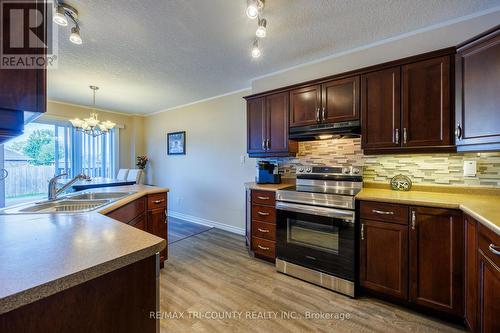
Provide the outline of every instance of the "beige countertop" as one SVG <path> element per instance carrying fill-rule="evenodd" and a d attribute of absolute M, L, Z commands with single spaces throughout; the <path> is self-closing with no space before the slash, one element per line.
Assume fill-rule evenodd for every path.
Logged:
<path fill-rule="evenodd" d="M 0 215 L 0 314 L 2 314 L 110 272 L 155 254 L 166 246 L 166 241 L 163 239 L 102 215 L 147 194 L 168 192 L 168 189 L 141 185 L 133 185 L 109 188 L 93 189 L 94 192 L 108 191 L 113 192 L 137 192 L 131 195 L 114 202 L 98 210 L 86 213 L 56 214 L 28 214 Z"/>
<path fill-rule="evenodd" d="M 415 185 L 413 190 L 407 192 L 390 190 L 388 184 L 370 183 L 365 183 L 361 192 L 357 194 L 356 199 L 360 200 L 386 202 L 443 208 L 458 209 L 471 216 L 500 236 L 500 189 L 470 187 L 438 186 L 423 186 Z M 274 191 L 285 188 L 293 184 L 294 179 L 290 179 L 292 183 L 289 182 L 280 184 L 257 184 L 254 182 L 245 183 L 246 189 Z"/>

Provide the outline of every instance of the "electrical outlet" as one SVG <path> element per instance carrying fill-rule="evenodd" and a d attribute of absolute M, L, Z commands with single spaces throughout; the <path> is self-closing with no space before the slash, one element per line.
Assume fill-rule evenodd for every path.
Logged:
<path fill-rule="evenodd" d="M 464 177 L 475 177 L 477 173 L 477 162 L 474 160 L 470 160 L 468 161 L 464 161 L 463 172 Z"/>

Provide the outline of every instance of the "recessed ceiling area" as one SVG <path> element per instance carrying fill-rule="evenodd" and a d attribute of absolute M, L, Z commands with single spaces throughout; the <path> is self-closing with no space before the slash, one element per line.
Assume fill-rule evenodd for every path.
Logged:
<path fill-rule="evenodd" d="M 256 22 L 246 17 L 246 0 L 170 0 L 125 1 L 121 0 L 91 1 L 65 1 L 78 9 L 83 44 L 79 46 L 68 41 L 69 29 L 60 29 L 58 36 L 58 67 L 48 71 L 48 99 L 82 105 L 92 105 L 92 99 L 87 86 L 96 84 L 100 89 L 96 104 L 99 108 L 134 114 L 146 114 L 249 87 L 253 78 L 311 61 L 339 52 L 491 8 L 500 5 L 499 0 L 442 0 L 438 1 L 392 0 L 369 0 L 347 1 L 321 0 L 267 0 L 265 8 L 268 35 L 262 42 L 262 56 L 254 60 L 250 55 L 251 44 L 255 35 Z"/>

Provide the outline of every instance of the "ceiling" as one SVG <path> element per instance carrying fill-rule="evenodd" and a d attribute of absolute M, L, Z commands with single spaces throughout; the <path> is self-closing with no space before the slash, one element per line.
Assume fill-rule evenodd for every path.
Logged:
<path fill-rule="evenodd" d="M 99 85 L 96 102 L 99 108 L 134 114 L 146 114 L 249 87 L 253 78 L 363 45 L 500 5 L 500 0 L 355 0 L 266 0 L 265 16 L 268 21 L 268 36 L 263 42 L 263 55 L 257 60 L 251 59 L 249 52 L 257 24 L 245 16 L 246 0 L 121 0 L 87 1 L 65 0 L 79 10 L 83 45 L 77 46 L 68 41 L 69 27 L 58 30 L 59 42 L 58 67 L 48 72 L 48 99 L 89 106 L 92 100 L 89 85 Z"/>

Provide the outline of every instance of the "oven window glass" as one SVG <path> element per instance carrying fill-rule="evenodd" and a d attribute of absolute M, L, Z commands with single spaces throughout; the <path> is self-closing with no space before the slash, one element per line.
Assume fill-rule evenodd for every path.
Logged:
<path fill-rule="evenodd" d="M 287 218 L 287 242 L 298 245 L 332 253 L 338 254 L 339 250 L 339 228 L 332 225 L 319 224 L 303 220 Z"/>

